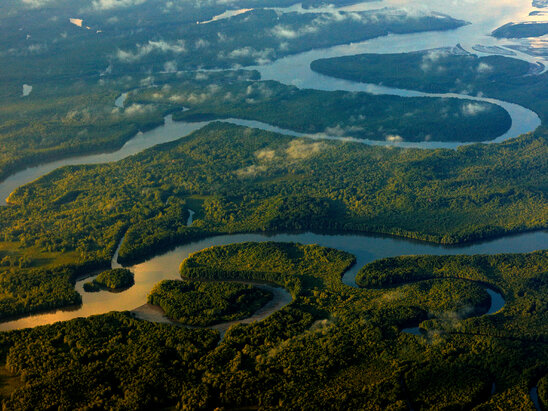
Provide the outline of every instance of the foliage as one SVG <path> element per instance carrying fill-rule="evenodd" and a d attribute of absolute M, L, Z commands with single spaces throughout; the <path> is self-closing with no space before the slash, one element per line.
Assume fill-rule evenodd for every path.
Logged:
<path fill-rule="evenodd" d="M 548 375 L 547 375 L 542 378 L 539 381 L 537 385 L 537 390 L 539 402 L 543 408 L 543 409 L 547 409 L 548 407 Z"/>
<path fill-rule="evenodd" d="M 546 136 L 540 132 L 497 145 L 474 145 L 452 150 L 389 149 L 352 143 L 311 141 L 230 125 L 215 123 L 179 141 L 155 147 L 140 154 L 112 164 L 62 168 L 14 192 L 10 198 L 12 206 L 0 208 L 0 239 L 14 248 L 70 254 L 74 264 L 108 265 L 126 230 L 127 234 L 121 246 L 119 261 L 125 264 L 141 260 L 181 243 L 223 233 L 302 230 L 385 233 L 449 244 L 488 238 L 506 233 L 545 228 L 548 215 L 546 196 L 548 157 Z M 61 203 L 54 200 L 74 190 L 80 193 Z M 18 294 L 25 295 L 30 289 L 30 283 L 20 282 Z M 186 226 L 189 208 L 197 212 L 192 226 Z"/>
<path fill-rule="evenodd" d="M 192 281 L 181 281 L 165 280 L 156 285 L 148 296 L 148 302 L 161 307 L 169 318 L 187 325 L 206 326 L 217 323 L 237 320 L 249 317 L 273 297 L 271 292 L 247 284 Z"/>
<path fill-rule="evenodd" d="M 125 313 L 111 313 L 105 315 L 75 320 L 44 327 L 7 333 L 0 336 L 7 368 L 13 373 L 19 374 L 23 383 L 4 403 L 4 407 L 11 409 L 94 408 L 145 409 L 154 405 L 175 405 L 178 396 L 197 377 L 196 366 L 202 356 L 214 347 L 218 339 L 218 334 L 210 330 L 192 330 L 133 320 Z"/>
<path fill-rule="evenodd" d="M 162 89 L 150 88 L 132 93 L 128 104 L 151 106 L 159 105 L 175 112 L 172 117 L 176 120 L 197 121 L 225 118 L 257 120 L 265 123 L 303 133 L 320 133 L 337 136 L 350 136 L 363 139 L 378 140 L 402 139 L 406 141 L 481 141 L 494 139 L 508 130 L 511 124 L 511 118 L 505 110 L 498 106 L 486 103 L 478 103 L 473 114 L 469 108 L 470 102 L 457 99 L 437 98 L 406 97 L 337 91 L 303 90 L 271 81 L 256 82 L 235 80 L 208 73 L 200 75 L 198 80 L 191 74 L 166 76 L 161 80 L 167 83 Z"/>
<path fill-rule="evenodd" d="M 83 286 L 85 291 L 91 292 L 98 291 L 102 288 L 109 290 L 119 290 L 131 287 L 134 283 L 134 275 L 129 269 L 118 268 L 101 272 L 93 281 L 87 282 Z"/>
<path fill-rule="evenodd" d="M 548 342 L 548 300 L 547 296 L 548 278 L 548 252 L 540 251 L 535 253 L 526 254 L 483 256 L 416 256 L 382 259 L 369 264 L 362 268 L 356 278 L 357 283 L 366 287 L 391 287 L 407 283 L 437 278 L 455 278 L 475 281 L 490 284 L 503 292 L 506 302 L 505 308 L 495 316 L 479 318 L 469 322 L 467 327 L 461 329 L 462 332 L 481 329 L 482 333 L 503 337 L 518 336 L 523 339 Z M 435 321 L 424 324 L 429 328 L 444 327 L 444 325 Z"/>
<path fill-rule="evenodd" d="M 548 23 L 544 22 L 524 22 L 522 23 L 509 23 L 502 26 L 493 31 L 492 35 L 497 38 L 522 38 L 541 37 L 548 34 Z"/>
<path fill-rule="evenodd" d="M 266 242 L 264 243 L 250 243 L 236 244 L 219 247 L 212 247 L 189 256 L 181 265 L 180 270 L 182 277 L 192 279 L 224 280 L 228 279 L 254 281 L 265 281 L 284 286 L 295 296 L 299 295 L 308 282 L 316 283 L 319 276 L 323 282 L 327 281 L 332 286 L 337 286 L 340 282 L 340 274 L 355 263 L 355 258 L 347 253 L 318 246 L 305 246 L 293 243 L 280 243 Z"/>
<path fill-rule="evenodd" d="M 5 358 L 8 370 L 21 378 L 21 383 L 3 403 L 8 408 L 90 407 L 139 409 L 178 404 L 179 409 L 244 408 L 272 409 L 351 409 L 403 410 L 411 406 L 415 409 L 512 409 L 533 407 L 527 391 L 539 381 L 539 396 L 544 396 L 543 377 L 548 369 L 548 345 L 540 337 L 546 334 L 546 252 L 492 256 L 411 257 L 393 260 L 394 269 L 403 264 L 421 268 L 436 267 L 437 278 L 387 289 L 361 289 L 344 286 L 339 279 L 353 261 L 352 255 L 323 247 L 267 242 L 212 247 L 190 256 L 182 265 L 182 271 L 206 274 L 217 279 L 267 279 L 283 286 L 290 277 L 301 286 L 292 303 L 262 321 L 233 326 L 219 343 L 216 332 L 136 321 L 116 313 L 1 334 L 1 357 Z M 443 323 L 443 313 L 482 303 L 481 287 L 474 282 L 454 278 L 468 278 L 485 282 L 504 291 L 507 304 L 501 312 L 489 317 L 477 312 Z M 428 335 L 415 336 L 398 331 L 422 312 L 433 315 L 430 323 L 436 321 L 445 328 L 429 328 Z M 493 381 L 496 386 L 495 394 L 490 394 Z"/>
<path fill-rule="evenodd" d="M 0 319 L 8 319 L 12 317 L 28 314 L 38 311 L 44 311 L 67 306 L 81 304 L 81 297 L 74 289 L 74 279 L 80 271 L 76 268 L 68 266 L 61 266 L 56 268 L 36 268 L 25 270 L 13 269 L 0 271 Z"/>
<path fill-rule="evenodd" d="M 500 56 L 479 57 L 464 53 L 462 49 L 455 54 L 452 49 L 436 49 L 410 53 L 388 54 L 366 54 L 328 59 L 315 60 L 311 65 L 313 70 L 336 77 L 371 83 L 381 83 L 387 86 L 418 90 L 427 92 L 448 93 L 452 92 L 473 95 L 481 95 L 519 104 L 536 112 L 546 126 L 548 119 L 548 101 L 545 97 L 548 93 L 548 73 L 540 74 L 539 67 L 521 60 Z"/>

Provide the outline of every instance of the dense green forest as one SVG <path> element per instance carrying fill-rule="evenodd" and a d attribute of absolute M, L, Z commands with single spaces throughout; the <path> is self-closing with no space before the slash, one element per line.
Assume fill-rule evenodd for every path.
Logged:
<path fill-rule="evenodd" d="M 161 89 L 146 89 L 130 94 L 129 104 L 160 105 L 167 111 L 176 111 L 173 115 L 173 120 L 196 121 L 225 118 L 234 118 L 256 120 L 302 133 L 322 133 L 334 136 L 350 136 L 365 139 L 387 141 L 456 141 L 472 142 L 490 140 L 503 134 L 511 127 L 511 119 L 508 113 L 499 106 L 486 103 L 474 103 L 474 110 L 470 112 L 470 102 L 457 99 L 417 98 L 337 91 L 333 92 L 297 88 L 272 81 L 260 82 L 227 82 L 219 74 L 201 73 L 198 81 L 195 75 L 165 77 L 166 85 Z"/>
<path fill-rule="evenodd" d="M 540 406 L 541 404 L 542 409 L 548 409 L 548 374 L 547 374 L 539 380 L 537 387 L 538 391 L 537 390 Z"/>
<path fill-rule="evenodd" d="M 363 409 L 393 410 L 416 409 L 532 409 L 528 391 L 537 384 L 540 400 L 546 402 L 545 380 L 548 369 L 546 282 L 547 252 L 492 256 L 410 257 L 381 262 L 396 274 L 408 266 L 417 271 L 422 281 L 383 288 L 354 288 L 342 285 L 341 276 L 354 260 L 352 255 L 332 249 L 283 243 L 249 243 L 204 249 L 183 262 L 181 272 L 218 279 L 265 280 L 292 288 L 295 301 L 261 322 L 234 325 L 220 342 L 217 332 L 148 323 L 131 319 L 125 314 L 111 314 L 0 334 L 6 367 L 3 381 L 4 405 L 9 408 L 46 408 L 91 406 L 139 409 L 177 404 L 179 409 L 249 408 L 268 409 Z M 481 312 L 466 311 L 466 307 L 484 304 L 477 280 L 503 290 L 507 305 L 495 315 L 481 316 Z M 399 332 L 402 326 L 428 316 L 428 334 L 417 336 Z M 375 265 L 365 269 L 373 275 Z M 423 281 L 427 272 L 432 281 Z"/>
<path fill-rule="evenodd" d="M 219 334 L 211 330 L 194 330 L 134 320 L 124 313 L 112 313 L 28 330 L 0 334 L 4 367 L 9 373 L 18 375 L 21 380 L 17 389 L 10 398 L 4 398 L 3 406 L 8 409 L 71 409 L 80 408 L 115 409 L 143 409 L 176 403 L 183 392 L 198 384 L 200 376 L 197 367 L 203 357 L 215 347 Z"/>
<path fill-rule="evenodd" d="M 493 36 L 499 38 L 520 38 L 541 37 L 548 34 L 548 22 L 523 22 L 521 23 L 509 23 L 496 29 L 492 33 Z"/>
<path fill-rule="evenodd" d="M 0 153 L 0 180 L 3 180 L 12 173 L 29 165 L 51 161 L 63 157 L 69 157 L 84 153 L 111 151 L 120 147 L 140 130 L 147 130 L 163 123 L 163 113 L 155 107 L 135 107 L 124 110 L 114 108 L 114 99 L 120 93 L 117 82 L 106 82 L 100 86 L 96 82 L 82 81 L 73 84 L 59 86 L 58 84 L 42 82 L 39 87 L 35 86 L 31 94 L 24 98 L 20 97 L 21 84 L 14 85 L 14 90 L 8 83 L 3 90 L 11 95 L 0 97 L 0 143 L 3 148 Z M 132 80 L 125 87 L 134 85 Z"/>
<path fill-rule="evenodd" d="M 259 72 L 246 70 L 235 71 L 161 74 L 155 76 L 153 85 L 124 77 L 114 77 L 96 82 L 90 79 L 60 86 L 55 82 L 42 82 L 25 98 L 20 97 L 21 84 L 8 85 L 0 109 L 0 142 L 4 148 L 0 154 L 0 181 L 16 171 L 30 165 L 82 154 L 117 150 L 139 131 L 145 131 L 163 124 L 165 115 L 173 113 L 174 119 L 190 121 L 217 118 L 235 117 L 262 121 L 277 126 L 308 133 L 326 133 L 381 140 L 396 136 L 404 140 L 417 141 L 428 139 L 438 141 L 480 141 L 492 139 L 506 132 L 511 124 L 510 115 L 499 106 L 481 103 L 477 113 L 469 113 L 468 103 L 454 99 L 406 98 L 394 96 L 377 96 L 364 93 L 334 92 L 302 90 L 275 82 L 258 82 Z M 114 106 L 115 99 L 121 92 L 132 90 L 123 108 Z"/>
<path fill-rule="evenodd" d="M 32 1 L 6 0 L 0 7 L 0 50 L 3 64 L 0 68 L 0 81 L 4 84 L 28 84 L 37 86 L 45 80 L 62 80 L 113 75 L 147 75 L 154 72 L 210 68 L 231 68 L 265 63 L 298 52 L 382 36 L 392 33 L 410 33 L 437 30 L 450 30 L 463 26 L 465 22 L 435 13 L 411 13 L 405 10 L 376 10 L 364 12 L 316 13 L 279 12 L 263 7 L 286 6 L 296 3 L 292 1 L 236 1 L 229 4 L 185 1 L 177 3 L 161 1 L 119 2 L 120 7 L 102 7 L 103 1 L 72 2 L 65 0 L 48 0 L 48 7 L 33 7 Z M 247 13 L 206 24 L 196 24 L 234 7 L 257 8 Z M 82 19 L 82 28 L 70 23 L 69 18 Z"/>
<path fill-rule="evenodd" d="M 18 306 L 35 286 L 32 281 L 18 281 L 15 274 L 45 268 L 42 255 L 64 256 L 69 262 L 107 268 L 118 243 L 126 233 L 120 252 L 120 261 L 128 263 L 140 260 L 180 243 L 216 234 L 242 232 L 273 232 L 301 230 L 385 233 L 450 244 L 492 237 L 506 233 L 545 228 L 548 215 L 546 196 L 548 158 L 546 137 L 541 131 L 497 145 L 472 145 L 453 150 L 388 149 L 353 143 L 318 141 L 298 139 L 258 130 L 216 123 L 178 141 L 155 147 L 140 154 L 112 164 L 62 168 L 16 191 L 10 198 L 11 207 L 0 208 L 0 243 L 14 259 L 28 249 L 27 268 L 2 267 L 2 301 L 10 306 Z M 74 276 L 67 273 L 62 283 L 64 292 L 69 293 Z M 191 228 L 186 226 L 189 208 L 197 212 Z M 52 284 L 41 283 L 41 287 L 60 287 Z"/>
<path fill-rule="evenodd" d="M 311 63 L 312 69 L 323 74 L 358 81 L 372 83 L 381 83 L 387 86 L 431 92 L 451 92 L 485 96 L 519 104 L 536 112 L 546 126 L 548 122 L 548 73 L 535 74 L 539 68 L 521 60 L 500 56 L 479 57 L 472 55 L 455 54 L 449 49 L 435 49 L 410 53 L 388 54 L 365 54 L 318 60 Z"/>
<path fill-rule="evenodd" d="M 187 325 L 204 326 L 237 320 L 249 317 L 256 311 L 267 303 L 272 297 L 272 293 L 248 284 L 228 282 L 184 281 L 165 280 L 156 285 L 148 295 L 148 302 L 161 307 L 168 318 Z"/>
<path fill-rule="evenodd" d="M 201 250 L 180 263 L 181 281 L 161 281 L 151 291 L 147 299 L 179 324 L 160 324 L 136 319 L 138 312 L 116 312 L 0 334 L 0 401 L 4 410 L 99 409 L 142 410 L 155 409 L 284 409 L 458 410 L 533 409 L 529 391 L 536 386 L 541 407 L 548 410 L 548 251 L 488 256 L 412 256 L 377 260 L 358 271 L 358 287 L 345 286 L 340 279 L 357 261 L 352 254 L 315 245 L 269 242 L 236 244 Z M 318 232 L 387 234 L 445 244 L 457 244 L 548 227 L 548 75 L 537 66 L 500 56 L 480 57 L 442 49 L 407 54 L 363 55 L 315 61 L 312 69 L 333 76 L 415 90 L 483 95 L 513 102 L 538 112 L 544 125 L 532 133 L 495 145 L 474 144 L 453 150 L 425 150 L 299 138 L 216 122 L 188 136 L 109 164 L 62 167 L 14 191 L 0 211 L 0 321 L 83 303 L 74 282 L 100 272 L 84 289 L 118 291 L 135 284 L 130 269 L 108 269 L 119 244 L 119 263 L 133 264 L 186 242 L 226 233 L 314 231 Z M 386 141 L 485 141 L 503 134 L 511 125 L 510 115 L 498 105 L 457 99 L 417 98 L 308 90 L 261 79 L 256 67 L 301 52 L 396 34 L 454 30 L 468 24 L 444 14 L 408 8 L 348 12 L 333 9 L 359 0 L 332 0 L 324 10 L 305 11 L 326 4 L 326 0 L 308 0 L 286 12 L 270 8 L 294 6 L 295 0 L 174 0 L 1 0 L 0 9 L 0 181 L 29 166 L 71 156 L 118 150 L 137 133 L 162 125 L 167 114 L 182 122 L 236 118 L 260 121 L 305 133 Z M 233 325 L 224 335 L 205 327 L 249 317 L 274 296 L 257 282 L 286 288 L 293 300 L 262 321 Z M 514 38 L 545 35 L 547 24 L 505 24 L 493 36 Z M 490 289 L 503 293 L 505 308 L 489 315 Z M 232 9 L 248 9 L 232 18 L 215 20 L 215 16 Z M 130 93 L 123 107 L 114 100 L 123 93 Z M 420 336 L 406 331 L 419 325 Z"/>
<path fill-rule="evenodd" d="M 160 125 L 166 112 L 154 105 L 132 105 L 123 109 L 113 107 L 114 98 L 122 92 L 141 87 L 151 87 L 161 73 L 219 67 L 230 69 L 273 61 L 281 57 L 311 49 L 382 36 L 396 32 L 401 33 L 452 29 L 462 26 L 464 22 L 432 13 L 413 14 L 408 12 L 379 10 L 359 13 L 338 13 L 335 18 L 332 13 L 278 13 L 263 7 L 282 7 L 294 4 L 292 0 L 272 0 L 267 3 L 256 0 L 233 1 L 230 7 L 253 9 L 243 15 L 206 24 L 197 24 L 225 11 L 227 6 L 223 4 L 187 1 L 180 4 L 156 0 L 133 2 L 126 2 L 47 0 L 47 7 L 38 1 L 5 0 L 0 5 L 0 54 L 2 61 L 0 68 L 0 143 L 4 149 L 0 153 L 0 182 L 14 172 L 35 164 L 86 153 L 110 151 L 119 148 L 138 131 Z M 488 123 L 497 132 L 507 126 L 508 120 L 500 111 Z M 305 0 L 303 7 L 313 7 L 323 4 L 322 0 Z M 329 1 L 335 5 L 350 4 L 353 0 Z M 83 20 L 81 28 L 69 21 L 75 18 Z M 30 94 L 24 95 L 23 87 L 30 87 Z M 495 126 L 496 120 L 501 120 L 500 126 Z"/>
<path fill-rule="evenodd" d="M 87 282 L 83 285 L 85 291 L 92 292 L 98 291 L 102 289 L 106 289 L 112 291 L 122 290 L 131 287 L 134 283 L 134 275 L 130 270 L 121 268 L 102 271 L 93 281 Z"/>
<path fill-rule="evenodd" d="M 357 283 L 366 287 L 393 287 L 411 282 L 445 278 L 455 278 L 476 281 L 489 284 L 502 291 L 506 301 L 506 306 L 500 314 L 476 319 L 467 323 L 470 327 L 462 327 L 461 331 L 466 333 L 473 329 L 479 329 L 488 334 L 509 338 L 513 335 L 526 340 L 548 342 L 548 300 L 547 296 L 548 278 L 548 252 L 542 252 L 527 254 L 487 256 L 433 256 L 425 257 L 417 256 L 392 258 L 375 261 L 362 268 L 356 278 Z M 426 328 L 431 327 L 439 329 L 444 324 L 434 321 L 423 323 Z"/>

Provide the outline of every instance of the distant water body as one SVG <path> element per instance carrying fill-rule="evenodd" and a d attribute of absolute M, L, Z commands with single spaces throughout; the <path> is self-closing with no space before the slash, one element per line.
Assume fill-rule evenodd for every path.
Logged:
<path fill-rule="evenodd" d="M 405 52 L 444 47 L 453 47 L 459 43 L 470 52 L 478 43 L 484 47 L 503 48 L 507 41 L 493 38 L 489 34 L 492 30 L 509 21 L 517 21 L 528 16 L 533 9 L 529 1 L 489 0 L 468 0 L 465 8 L 458 2 L 447 2 L 443 0 L 430 0 L 419 2 L 408 0 L 388 0 L 381 2 L 367 2 L 339 8 L 302 9 L 301 5 L 277 9 L 281 12 L 308 12 L 361 11 L 378 9 L 384 7 L 404 7 L 409 10 L 428 11 L 442 11 L 456 18 L 467 20 L 473 23 L 452 31 L 428 32 L 384 36 L 362 42 L 315 50 L 286 57 L 266 65 L 251 67 L 258 70 L 264 80 L 274 80 L 299 87 L 331 91 L 338 90 L 396 95 L 404 97 L 441 97 L 466 99 L 491 103 L 501 106 L 510 114 L 513 122 L 509 131 L 489 142 L 497 143 L 534 130 L 541 124 L 538 114 L 518 105 L 493 99 L 462 94 L 445 94 L 425 93 L 337 79 L 313 72 L 310 68 L 310 63 L 318 58 L 335 57 L 363 53 L 384 53 Z M 28 183 L 60 167 L 71 165 L 106 163 L 116 161 L 137 153 L 155 145 L 175 140 L 205 126 L 209 122 L 189 123 L 172 121 L 168 116 L 165 124 L 153 130 L 137 134 L 116 152 L 74 157 L 35 166 L 14 174 L 0 183 L 0 205 L 18 187 Z M 454 148 L 467 143 L 426 141 L 417 143 L 393 142 L 344 138 L 344 140 L 368 144 L 424 148 Z M 302 137 L 341 139 L 340 137 L 320 134 L 310 135 L 283 129 L 264 123 L 242 119 L 229 119 L 224 121 Z M 127 97 L 126 92 L 116 99 L 115 106 L 122 108 Z M 515 57 L 535 62 L 539 59 L 519 52 Z M 228 18 L 237 14 L 228 11 L 216 18 Z"/>
<path fill-rule="evenodd" d="M 111 293 L 107 291 L 88 293 L 83 291 L 83 284 L 91 278 L 83 279 L 77 282 L 75 288 L 82 296 L 82 305 L 76 308 L 29 316 L 13 321 L 0 323 L 0 330 L 7 330 L 25 328 L 115 311 L 133 310 L 146 303 L 148 294 L 155 284 L 166 279 L 180 279 L 179 270 L 180 263 L 191 254 L 209 247 L 252 241 L 298 242 L 304 244 L 316 244 L 345 251 L 356 256 L 356 264 L 347 271 L 342 280 L 347 286 L 356 286 L 355 277 L 360 268 L 366 264 L 381 258 L 405 255 L 439 255 L 517 253 L 529 252 L 545 248 L 548 243 L 548 232 L 531 232 L 478 243 L 456 246 L 444 246 L 400 238 L 370 235 L 333 235 L 309 233 L 295 234 L 238 234 L 217 236 L 183 245 L 163 254 L 156 256 L 145 262 L 128 267 L 135 275 L 135 285 L 120 293 Z M 492 295 L 492 309 L 497 311 L 505 303 L 501 296 Z M 119 267 L 116 254 L 113 259 L 112 267 Z"/>
<path fill-rule="evenodd" d="M 492 30 L 509 21 L 515 21 L 532 11 L 529 0 L 522 2 L 502 0 L 469 0 L 465 8 L 456 5 L 460 3 L 439 0 L 422 1 L 419 8 L 444 11 L 454 17 L 467 20 L 473 24 L 452 31 L 398 35 L 391 35 L 354 44 L 344 45 L 293 55 L 256 68 L 265 80 L 274 80 L 304 88 L 331 90 L 362 91 L 379 94 L 389 94 L 407 97 L 452 97 L 494 103 L 506 109 L 512 117 L 512 128 L 504 135 L 493 141 L 498 142 L 533 130 L 541 124 L 538 116 L 529 110 L 514 104 L 480 97 L 454 94 L 430 94 L 341 80 L 320 75 L 310 70 L 310 64 L 314 59 L 364 53 L 383 53 L 406 52 L 443 47 L 452 47 L 459 43 L 468 51 L 475 49 L 492 50 L 505 47 L 505 40 L 498 40 L 488 36 Z M 83 280 L 76 283 L 76 290 L 83 295 L 82 307 L 31 316 L 0 324 L 0 329 L 4 330 L 29 327 L 117 310 L 131 310 L 143 305 L 152 286 L 163 279 L 177 279 L 179 263 L 190 254 L 210 246 L 249 241 L 288 241 L 309 244 L 313 243 L 350 252 L 357 257 L 357 264 L 344 275 L 343 283 L 355 287 L 355 274 L 363 265 L 379 258 L 411 254 L 490 254 L 510 252 L 527 252 L 544 248 L 548 241 L 548 232 L 532 232 L 459 247 L 449 247 L 389 237 L 361 235 L 282 234 L 271 236 L 261 234 L 249 234 L 218 236 L 185 245 L 143 263 L 130 267 L 135 274 L 135 285 L 122 293 L 113 294 L 103 291 L 96 293 L 83 293 Z M 117 152 L 69 158 L 30 168 L 13 175 L 0 184 L 0 198 L 6 198 L 14 189 L 46 174 L 59 167 L 70 165 L 106 163 L 120 160 L 155 145 L 175 140 L 203 127 L 210 122 L 189 123 L 173 122 L 168 115 L 164 125 L 147 132 L 137 134 Z M 416 1 L 387 0 L 381 3 L 371 2 L 345 7 L 339 10 L 358 11 L 390 6 L 416 8 Z M 224 121 L 279 132 L 284 134 L 316 138 L 341 139 L 337 137 L 318 135 L 310 136 L 255 121 L 236 119 L 229 119 Z M 463 143 L 422 142 L 410 144 L 400 143 L 396 145 L 424 148 L 455 148 Z M 116 107 L 123 107 L 127 94 L 123 94 L 115 100 Z M 533 62 L 537 59 L 517 52 L 515 57 Z M 392 143 L 346 139 L 362 143 L 392 145 Z M 492 294 L 492 307 L 502 303 Z M 285 10 L 299 12 L 299 5 Z M 335 10 L 330 8 L 317 11 Z"/>

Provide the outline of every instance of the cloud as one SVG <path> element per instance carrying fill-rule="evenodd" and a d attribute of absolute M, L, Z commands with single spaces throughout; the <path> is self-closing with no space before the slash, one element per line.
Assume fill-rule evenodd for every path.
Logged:
<path fill-rule="evenodd" d="M 94 0 L 92 3 L 93 8 L 97 10 L 108 10 L 118 8 L 128 7 L 143 4 L 148 0 Z"/>
<path fill-rule="evenodd" d="M 158 41 L 154 41 L 150 40 L 147 44 L 138 44 L 135 52 L 120 50 L 117 51 L 116 58 L 123 62 L 134 62 L 153 52 L 169 53 L 182 54 L 186 52 L 185 42 L 182 40 L 177 40 L 176 42 L 170 43 L 162 40 Z"/>
<path fill-rule="evenodd" d="M 140 80 L 140 86 L 143 87 L 149 87 L 153 85 L 154 83 L 154 77 L 150 76 Z"/>
<path fill-rule="evenodd" d="M 251 96 L 256 97 L 262 99 L 269 99 L 273 96 L 273 91 L 264 83 L 254 83 L 250 85 L 246 88 L 246 96 Z"/>
<path fill-rule="evenodd" d="M 54 1 L 55 0 L 22 0 L 22 2 L 32 8 L 36 8 L 44 6 Z"/>
<path fill-rule="evenodd" d="M 31 85 L 23 84 L 22 89 L 23 87 L 23 89 L 22 93 L 23 97 L 29 96 L 32 91 L 33 87 Z"/>
<path fill-rule="evenodd" d="M 196 49 L 203 48 L 205 48 L 209 46 L 211 44 L 206 40 L 201 38 L 196 41 L 194 46 L 195 46 Z"/>
<path fill-rule="evenodd" d="M 195 75 L 195 79 L 199 81 L 203 80 L 207 80 L 209 79 L 209 75 L 207 73 L 203 72 L 197 72 Z"/>
<path fill-rule="evenodd" d="M 256 158 L 260 160 L 267 161 L 271 161 L 275 158 L 276 154 L 274 150 L 268 149 L 263 149 L 256 152 L 255 153 Z"/>
<path fill-rule="evenodd" d="M 134 116 L 149 113 L 155 110 L 155 107 L 151 105 L 132 104 L 131 106 L 127 107 L 124 111 L 124 113 L 128 116 Z"/>
<path fill-rule="evenodd" d="M 447 51 L 443 50 L 432 50 L 424 54 L 422 58 L 421 69 L 426 72 L 432 70 L 433 66 L 438 63 L 441 58 L 447 56 Z"/>
<path fill-rule="evenodd" d="M 360 132 L 364 130 L 363 127 L 355 126 L 350 126 L 342 127 L 339 125 L 337 125 L 333 127 L 327 127 L 325 130 L 324 134 L 331 136 L 341 137 L 346 136 L 350 134 L 354 134 Z"/>
<path fill-rule="evenodd" d="M 289 27 L 282 25 L 277 25 L 272 29 L 271 30 L 271 34 L 276 37 L 282 39 L 293 39 L 300 36 L 301 35 L 298 31 L 294 30 Z"/>
<path fill-rule="evenodd" d="M 235 171 L 236 175 L 242 178 L 249 178 L 254 177 L 258 174 L 267 170 L 267 166 L 257 165 L 252 165 Z"/>
<path fill-rule="evenodd" d="M 173 73 L 177 72 L 177 65 L 176 61 L 169 61 L 164 63 L 164 72 L 169 73 Z"/>
<path fill-rule="evenodd" d="M 462 114 L 465 116 L 475 116 L 479 114 L 488 110 L 488 106 L 484 104 L 476 103 L 467 103 L 462 106 Z"/>
<path fill-rule="evenodd" d="M 251 47 L 248 46 L 232 50 L 227 56 L 231 59 L 235 59 L 249 57 L 254 59 L 257 64 L 264 64 L 269 63 L 274 52 L 274 50 L 270 48 L 263 50 L 257 50 Z M 225 57 L 222 54 L 218 57 Z"/>
<path fill-rule="evenodd" d="M 396 143 L 403 142 L 404 140 L 404 138 L 399 135 L 387 135 L 385 138 L 385 139 L 387 142 Z"/>
<path fill-rule="evenodd" d="M 493 67 L 490 65 L 482 62 L 482 63 L 479 64 L 477 70 L 478 73 L 488 73 L 493 71 Z"/>
<path fill-rule="evenodd" d="M 323 150 L 326 146 L 325 144 L 320 142 L 310 143 L 306 143 L 301 140 L 292 140 L 286 150 L 286 153 L 290 159 L 305 159 L 317 154 Z"/>
<path fill-rule="evenodd" d="M 33 44 L 29 46 L 28 45 L 27 50 L 32 54 L 38 54 L 42 53 L 48 49 L 47 45 L 43 44 Z"/>

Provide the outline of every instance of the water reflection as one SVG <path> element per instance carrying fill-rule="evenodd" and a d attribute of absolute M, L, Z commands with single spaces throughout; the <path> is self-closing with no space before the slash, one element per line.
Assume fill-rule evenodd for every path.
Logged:
<path fill-rule="evenodd" d="M 164 279 L 180 279 L 178 269 L 181 262 L 191 254 L 212 246 L 251 241 L 264 241 L 297 242 L 304 244 L 316 244 L 349 252 L 356 256 L 358 262 L 344 275 L 343 282 L 348 285 L 356 287 L 355 278 L 358 271 L 365 264 L 380 258 L 407 255 L 427 254 L 434 255 L 521 253 L 545 248 L 548 243 L 548 232 L 532 232 L 484 242 L 455 247 L 445 247 L 440 245 L 397 238 L 368 235 L 331 235 L 310 233 L 269 235 L 265 234 L 238 234 L 213 237 L 178 247 L 173 250 L 142 263 L 129 267 L 135 274 L 135 285 L 122 293 L 114 294 L 104 290 L 96 293 L 83 293 L 83 283 L 90 279 L 78 281 L 75 289 L 82 294 L 83 305 L 74 311 L 60 311 L 32 316 L 0 324 L 0 330 L 31 327 L 79 317 L 105 313 L 111 311 L 131 310 L 141 306 L 146 302 L 148 294 L 155 284 Z"/>

